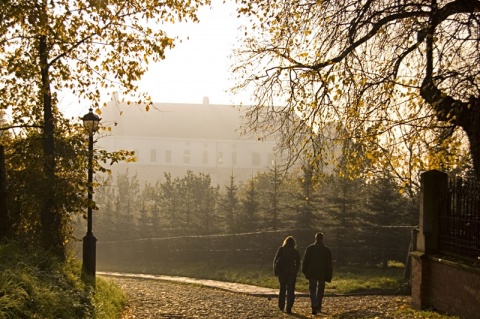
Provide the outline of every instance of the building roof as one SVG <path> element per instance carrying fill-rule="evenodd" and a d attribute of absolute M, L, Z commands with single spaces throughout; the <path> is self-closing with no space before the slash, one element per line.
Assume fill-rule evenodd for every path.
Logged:
<path fill-rule="evenodd" d="M 102 124 L 112 127 L 112 136 L 136 136 L 164 138 L 227 139 L 252 139 L 245 136 L 241 137 L 240 130 L 242 113 L 231 105 L 193 104 L 167 103 L 155 103 L 147 112 L 145 107 L 135 104 L 128 105 L 125 103 L 114 101 L 110 101 L 106 107 L 102 109 Z"/>

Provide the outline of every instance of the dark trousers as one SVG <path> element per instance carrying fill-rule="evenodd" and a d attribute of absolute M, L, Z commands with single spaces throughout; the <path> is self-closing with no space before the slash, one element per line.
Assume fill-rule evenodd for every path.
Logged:
<path fill-rule="evenodd" d="M 315 309 L 321 310 L 323 299 L 325 287 L 325 281 L 323 280 L 312 278 L 313 279 L 309 279 L 309 289 L 311 304 L 312 308 L 317 308 Z"/>
<path fill-rule="evenodd" d="M 286 299 L 286 310 L 289 311 L 292 309 L 294 303 L 295 295 L 295 288 L 297 273 L 287 273 L 285 274 L 280 274 L 278 277 L 280 287 L 278 303 L 279 308 L 283 310 L 285 307 L 285 297 Z"/>

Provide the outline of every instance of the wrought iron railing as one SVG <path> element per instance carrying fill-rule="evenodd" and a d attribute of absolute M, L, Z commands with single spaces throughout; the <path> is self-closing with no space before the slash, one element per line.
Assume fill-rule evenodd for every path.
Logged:
<path fill-rule="evenodd" d="M 480 183 L 475 180 L 456 177 L 449 179 L 447 190 L 443 193 L 445 208 L 439 216 L 438 248 L 440 253 L 479 263 L 480 261 Z"/>

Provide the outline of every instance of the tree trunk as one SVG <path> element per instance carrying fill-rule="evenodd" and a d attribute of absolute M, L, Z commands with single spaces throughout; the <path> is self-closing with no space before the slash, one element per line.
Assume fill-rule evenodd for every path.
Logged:
<path fill-rule="evenodd" d="M 458 117 L 458 125 L 462 127 L 466 134 L 469 140 L 471 159 L 472 157 L 473 166 L 477 179 L 480 180 L 480 97 L 471 96 L 468 103 L 464 103 L 463 108 L 460 113 Z"/>
<path fill-rule="evenodd" d="M 480 180 L 480 97 L 471 96 L 468 102 L 463 102 L 455 99 L 449 96 L 444 96 L 440 90 L 434 85 L 432 79 L 425 79 L 421 89 L 421 95 L 424 100 L 432 106 L 436 113 L 437 119 L 442 122 L 451 124 L 462 128 L 466 134 L 469 140 L 470 152 L 476 177 Z"/>
<path fill-rule="evenodd" d="M 52 100 L 50 86 L 48 56 L 47 37 L 44 35 L 40 37 L 39 47 L 41 76 L 42 82 L 42 97 L 44 116 L 43 147 L 44 155 L 44 175 L 45 179 L 44 188 L 44 200 L 41 213 L 42 239 L 43 245 L 45 249 L 51 251 L 60 258 L 65 259 L 65 251 L 62 222 L 62 218 L 56 205 L 55 186 L 55 170 L 54 127 L 54 122 Z"/>
<path fill-rule="evenodd" d="M 434 109 L 438 121 L 461 127 L 464 131 L 469 139 L 470 147 L 470 152 L 476 177 L 480 180 L 480 97 L 470 96 L 467 102 L 455 99 L 439 89 L 433 81 L 433 58 L 435 28 L 439 22 L 434 9 L 430 21 L 430 25 L 427 30 L 426 43 L 426 73 L 420 89 L 420 96 Z M 436 1 L 433 1 L 435 10 L 436 7 Z"/>
<path fill-rule="evenodd" d="M 5 160 L 4 150 L 4 146 L 0 144 L 0 240 L 1 240 L 7 237 L 11 226 L 9 220 L 7 205 L 6 175 Z"/>

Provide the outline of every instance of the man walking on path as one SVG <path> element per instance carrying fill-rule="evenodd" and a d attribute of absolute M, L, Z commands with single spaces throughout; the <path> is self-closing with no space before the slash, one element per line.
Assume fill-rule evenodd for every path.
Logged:
<path fill-rule="evenodd" d="M 333 271 L 331 253 L 330 249 L 323 243 L 324 234 L 320 232 L 315 235 L 315 242 L 307 247 L 304 256 L 302 266 L 302 273 L 304 273 L 309 282 L 309 291 L 312 310 L 312 315 L 322 311 L 322 304 L 326 282 L 331 282 Z"/>

